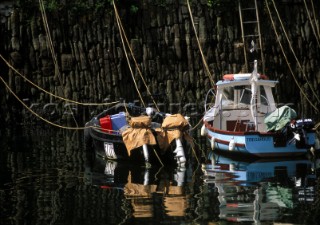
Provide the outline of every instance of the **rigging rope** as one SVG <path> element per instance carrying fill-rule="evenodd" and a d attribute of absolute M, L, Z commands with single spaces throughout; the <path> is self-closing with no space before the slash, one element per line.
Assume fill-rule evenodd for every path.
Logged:
<path fill-rule="evenodd" d="M 144 102 L 143 99 L 139 90 L 136 82 L 134 76 L 132 68 L 130 64 L 129 58 L 127 53 L 125 44 L 123 38 L 123 34 L 121 29 L 120 26 L 119 18 L 117 17 L 116 16 L 116 20 L 118 27 L 119 31 L 121 40 L 123 47 L 123 48 L 126 58 L 130 72 L 131 76 L 135 86 L 137 92 L 142 103 L 145 108 L 146 106 Z M 116 12 L 116 7 L 114 3 L 113 6 L 114 4 L 114 9 Z"/>
<path fill-rule="evenodd" d="M 0 80 L 1 80 L 8 90 L 23 106 L 34 115 L 43 121 L 49 124 L 59 128 L 67 129 L 72 130 L 76 130 L 85 129 L 85 127 L 68 127 L 57 124 L 50 121 L 44 118 L 35 112 L 22 101 L 13 91 L 9 86 L 3 79 L 0 75 Z"/>
<path fill-rule="evenodd" d="M 115 3 L 113 3 L 115 11 L 115 15 L 119 22 L 120 27 L 122 32 L 127 45 L 129 50 L 130 50 L 131 55 L 137 69 L 138 73 L 142 80 L 146 89 L 154 104 L 158 111 L 160 111 L 149 89 L 143 76 L 141 71 L 135 58 L 131 47 L 130 45 L 124 29 L 122 23 L 117 9 Z"/>
<path fill-rule="evenodd" d="M 286 61 L 292 76 L 295 82 L 299 89 L 302 94 L 314 109 L 317 112 L 319 112 L 318 108 L 314 105 L 303 90 L 300 86 L 292 70 L 289 62 L 287 58 L 283 47 L 280 41 L 280 39 L 278 33 L 277 33 L 275 25 L 273 20 L 272 17 L 268 4 L 267 0 L 265 0 L 265 1 L 270 19 L 276 36 L 280 47 Z"/>
<path fill-rule="evenodd" d="M 320 100 L 318 96 L 315 92 L 314 89 L 308 80 L 308 79 L 305 74 L 299 61 L 294 51 L 289 39 L 286 31 L 283 24 L 278 11 L 275 4 L 274 0 L 272 0 L 273 5 L 281 25 L 283 32 L 284 33 L 288 43 L 291 51 L 294 56 L 295 59 L 306 81 L 312 92 L 314 97 L 316 98 L 319 103 L 320 101 Z M 267 5 L 268 9 L 270 8 Z M 279 41 L 280 43 L 280 39 L 278 39 Z"/>
<path fill-rule="evenodd" d="M 93 128 L 97 129 L 97 127 L 96 126 L 92 126 L 78 127 L 80 126 L 74 127 L 69 127 L 57 124 L 50 121 L 44 118 L 40 115 L 34 111 L 23 102 L 14 92 L 4 80 L 1 75 L 0 77 L 0 81 L 2 81 L 5 86 L 10 93 L 22 104 L 25 108 L 35 116 L 41 120 L 55 127 L 62 128 L 60 129 L 75 130 L 83 130 L 89 128 Z M 100 127 L 98 127 L 99 129 L 103 131 L 114 132 L 119 132 L 119 130 L 113 130 L 107 129 Z"/>
<path fill-rule="evenodd" d="M 315 11 L 314 4 L 313 5 L 313 0 L 311 0 L 311 4 L 313 12 L 313 14 L 315 18 L 314 21 L 315 19 L 315 25 L 317 29 L 317 36 L 320 37 L 320 36 L 319 22 L 317 22 Z"/>
<path fill-rule="evenodd" d="M 0 53 L 0 57 L 7 65 L 7 66 L 20 76 L 26 81 L 28 82 L 35 87 L 40 90 L 49 95 L 62 100 L 76 104 L 86 106 L 104 106 L 118 103 L 118 101 L 109 103 L 83 103 L 73 100 L 67 99 L 63 97 L 56 95 L 42 88 L 34 83 L 25 76 L 23 75 L 12 66 Z"/>
<path fill-rule="evenodd" d="M 198 46 L 202 59 L 203 63 L 212 86 L 213 87 L 215 83 L 212 77 L 212 74 L 211 74 L 205 58 L 202 50 L 201 46 L 196 29 L 195 27 L 193 18 L 191 8 L 189 2 L 189 0 L 187 0 L 187 4 L 190 17 L 194 32 L 195 32 L 195 36 L 197 41 Z"/>
<path fill-rule="evenodd" d="M 306 0 L 304 0 L 304 3 L 308 17 L 309 20 L 312 28 L 313 33 L 316 39 L 318 46 L 319 47 L 320 47 L 319 38 L 316 31 L 310 15 L 310 13 L 307 6 Z M 312 15 L 315 17 L 315 14 Z M 313 7 L 313 4 L 312 5 Z M 314 11 L 314 8 L 313 9 Z"/>
<path fill-rule="evenodd" d="M 44 25 L 47 36 L 50 51 L 54 62 L 55 68 L 55 75 L 57 75 L 59 79 L 61 86 L 60 88 L 62 89 L 63 83 L 60 74 L 57 58 L 55 54 L 52 40 L 48 23 L 44 5 L 43 0 L 39 0 L 40 9 L 40 13 L 41 12 Z M 75 123 L 76 123 L 76 126 L 78 126 L 78 124 L 73 114 L 71 114 Z M 66 106 L 69 108 L 70 112 L 72 112 L 71 107 L 70 105 Z"/>

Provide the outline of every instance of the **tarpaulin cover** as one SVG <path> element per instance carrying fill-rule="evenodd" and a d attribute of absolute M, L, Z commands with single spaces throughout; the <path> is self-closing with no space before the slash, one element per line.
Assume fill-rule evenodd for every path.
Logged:
<path fill-rule="evenodd" d="M 187 120 L 180 114 L 172 114 L 174 115 L 170 115 L 165 118 L 162 124 L 162 128 L 167 129 L 173 129 L 177 128 L 183 130 L 186 128 L 188 128 L 189 124 Z"/>
<path fill-rule="evenodd" d="M 148 116 L 142 116 L 138 117 L 132 117 L 129 122 L 130 127 L 129 127 L 123 132 L 122 133 L 122 137 L 128 151 L 129 156 L 131 151 L 131 150 L 143 146 L 144 144 L 151 145 L 156 145 L 156 140 L 150 128 L 151 120 Z"/>
<path fill-rule="evenodd" d="M 161 128 L 157 129 L 156 130 L 157 134 L 157 138 L 160 149 L 165 150 L 169 147 L 172 141 L 178 138 L 182 138 L 183 137 L 189 141 L 191 140 L 191 137 L 185 132 L 189 126 L 189 124 L 187 120 L 180 114 L 175 114 L 166 117 L 163 122 Z"/>
<path fill-rule="evenodd" d="M 151 118 L 148 116 L 140 116 L 138 117 L 131 117 L 129 121 L 129 125 L 133 128 L 150 128 L 151 124 Z"/>
<path fill-rule="evenodd" d="M 265 116 L 264 122 L 268 131 L 276 131 L 280 130 L 287 125 L 287 123 L 296 118 L 297 116 L 296 111 L 291 108 L 287 106 L 282 106 L 269 114 Z"/>

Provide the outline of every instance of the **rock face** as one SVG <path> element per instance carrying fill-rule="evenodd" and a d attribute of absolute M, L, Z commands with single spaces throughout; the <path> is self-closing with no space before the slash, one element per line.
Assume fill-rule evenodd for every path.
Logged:
<path fill-rule="evenodd" d="M 193 112 L 202 113 L 202 104 L 205 94 L 212 85 L 211 80 L 216 81 L 225 73 L 239 73 L 244 65 L 244 57 L 239 16 L 237 7 L 226 9 L 207 6 L 207 1 L 192 1 L 191 7 L 194 24 L 192 23 L 186 1 L 147 1 L 138 1 L 134 12 L 128 5 L 119 3 L 118 10 L 126 37 L 120 34 L 113 8 L 107 8 L 97 13 L 90 13 L 79 16 L 66 10 L 56 13 L 47 13 L 47 19 L 51 40 L 45 30 L 40 11 L 27 12 L 20 8 L 14 8 L 10 14 L 3 17 L 0 30 L 0 53 L 18 71 L 40 87 L 54 94 L 81 102 L 102 102 L 106 99 L 113 101 L 122 98 L 128 101 L 139 99 L 137 87 L 146 104 L 152 102 L 144 83 L 156 97 L 155 101 L 164 103 L 167 111 L 182 111 L 192 104 Z M 283 1 L 278 6 L 290 43 L 299 62 L 295 59 L 273 8 L 270 6 L 280 39 L 285 51 L 285 58 L 275 35 L 267 9 L 263 5 L 259 5 L 262 40 L 262 50 L 264 54 L 266 68 L 264 72 L 271 78 L 280 81 L 275 93 L 278 102 L 288 102 L 304 116 L 315 117 L 319 115 L 309 103 L 313 103 L 315 108 L 319 108 L 319 90 L 320 76 L 319 65 L 320 55 L 318 14 L 314 16 L 310 7 L 311 21 L 302 1 L 287 2 Z M 13 71 L 1 60 L 1 75 L 16 94 L 30 105 L 35 104 L 61 103 L 61 101 L 48 95 L 26 82 L 23 78 Z M 15 112 L 20 112 L 22 107 L 2 86 L 0 91 L 1 111 L 1 120 L 7 120 Z M 128 47 L 122 48 L 127 39 L 134 57 Z M 200 45 L 208 70 L 206 68 L 198 44 L 198 40 Z M 315 2 L 316 12 L 319 12 L 319 3 Z M 291 75 L 286 57 L 293 72 Z M 301 88 L 300 90 L 294 80 L 293 75 Z M 308 96 L 308 103 L 301 90 Z M 194 30 L 194 26 L 197 33 L 197 40 Z"/>

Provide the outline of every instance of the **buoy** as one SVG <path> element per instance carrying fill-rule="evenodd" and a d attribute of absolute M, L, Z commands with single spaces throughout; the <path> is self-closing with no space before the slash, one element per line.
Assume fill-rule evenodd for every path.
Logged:
<path fill-rule="evenodd" d="M 223 80 L 230 80 L 228 81 L 237 80 L 246 80 L 250 79 L 252 74 L 250 73 L 245 73 L 243 74 L 227 74 L 223 75 Z M 258 74 L 258 77 L 259 79 L 268 80 L 268 77 L 267 76 L 262 74 Z"/>
<path fill-rule="evenodd" d="M 215 137 L 212 137 L 210 141 L 212 151 L 213 149 L 214 151 L 215 145 Z"/>
<path fill-rule="evenodd" d="M 147 144 L 144 144 L 143 147 L 143 153 L 145 161 L 146 167 L 150 167 L 151 165 L 149 162 L 149 154 Z"/>
<path fill-rule="evenodd" d="M 210 158 L 211 159 L 211 163 L 212 169 L 214 169 L 216 165 L 216 160 L 214 156 L 214 154 L 212 154 Z"/>
<path fill-rule="evenodd" d="M 235 148 L 235 143 L 234 138 L 232 138 L 229 143 L 229 151 L 233 151 Z"/>
<path fill-rule="evenodd" d="M 234 172 L 235 170 L 235 164 L 233 163 L 231 163 L 229 169 L 230 172 Z"/>
<path fill-rule="evenodd" d="M 186 168 L 180 168 L 178 169 L 176 174 L 174 174 L 174 179 L 177 183 L 177 186 L 182 186 L 184 184 L 185 180 L 185 174 Z"/>
<path fill-rule="evenodd" d="M 186 160 L 183 147 L 181 140 L 178 138 L 175 139 L 176 143 L 176 148 L 173 152 L 177 155 L 175 157 L 177 158 L 177 162 L 180 166 L 184 166 L 186 161 Z"/>
<path fill-rule="evenodd" d="M 310 148 L 310 152 L 311 152 L 314 157 L 315 155 L 315 150 L 313 146 Z"/>
<path fill-rule="evenodd" d="M 144 180 L 143 185 L 148 185 L 149 183 L 149 173 L 150 173 L 148 169 L 146 170 L 145 171 L 144 176 Z"/>
<path fill-rule="evenodd" d="M 206 136 L 207 135 L 207 131 L 205 127 L 205 126 L 204 124 L 201 128 L 201 136 Z"/>

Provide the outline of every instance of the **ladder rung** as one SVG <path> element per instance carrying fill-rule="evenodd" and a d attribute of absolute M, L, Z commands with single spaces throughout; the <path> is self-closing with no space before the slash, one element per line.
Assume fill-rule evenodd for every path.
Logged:
<path fill-rule="evenodd" d="M 256 10 L 256 8 L 245 8 L 241 9 L 242 11 L 249 10 Z"/>
<path fill-rule="evenodd" d="M 254 23 L 258 23 L 260 21 L 246 21 L 244 22 L 243 23 L 243 24 L 247 24 L 252 23 L 250 24 Z"/>
<path fill-rule="evenodd" d="M 254 34 L 256 35 L 246 35 L 243 37 L 259 37 L 261 35 L 258 34 Z"/>

